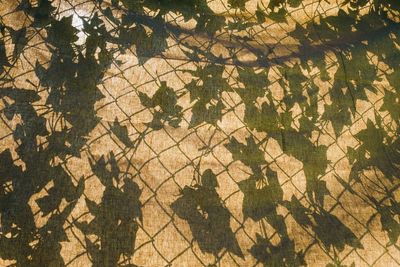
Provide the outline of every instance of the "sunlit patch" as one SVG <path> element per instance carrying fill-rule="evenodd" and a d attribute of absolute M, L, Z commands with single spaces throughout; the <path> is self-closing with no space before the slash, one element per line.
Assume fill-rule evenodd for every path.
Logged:
<path fill-rule="evenodd" d="M 84 44 L 86 40 L 87 36 L 84 32 L 83 30 L 84 28 L 84 22 L 83 17 L 75 13 L 74 12 L 72 22 L 72 26 L 78 30 L 78 31 L 77 35 L 78 39 L 75 43 L 75 44 L 80 45 Z"/>

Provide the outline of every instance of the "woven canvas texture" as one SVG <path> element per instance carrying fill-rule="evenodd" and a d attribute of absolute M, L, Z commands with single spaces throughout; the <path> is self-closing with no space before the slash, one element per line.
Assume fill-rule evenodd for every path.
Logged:
<path fill-rule="evenodd" d="M 42 267 L 75 266 L 113 267 L 118 266 L 328 266 L 400 266 L 399 236 L 400 232 L 400 138 L 400 2 L 389 0 L 118 0 L 0 0 L 0 266 Z"/>

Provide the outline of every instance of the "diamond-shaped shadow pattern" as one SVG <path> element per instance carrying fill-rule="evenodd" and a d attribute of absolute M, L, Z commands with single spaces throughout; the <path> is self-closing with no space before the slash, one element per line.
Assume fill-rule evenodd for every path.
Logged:
<path fill-rule="evenodd" d="M 2 0 L 0 7 L 0 266 L 362 266 L 399 266 L 400 208 L 399 204 L 400 152 L 399 126 L 400 112 L 399 4 L 395 1 L 198 0 L 192 1 L 62 0 Z"/>

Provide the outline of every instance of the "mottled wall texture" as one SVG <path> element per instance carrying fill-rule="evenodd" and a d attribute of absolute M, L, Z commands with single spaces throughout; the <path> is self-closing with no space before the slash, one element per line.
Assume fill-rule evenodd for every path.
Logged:
<path fill-rule="evenodd" d="M 374 266 L 400 266 L 400 0 L 0 0 L 0 266 L 35 267 L 78 267 L 239 266 L 282 267 L 313 266 L 336 267 Z"/>

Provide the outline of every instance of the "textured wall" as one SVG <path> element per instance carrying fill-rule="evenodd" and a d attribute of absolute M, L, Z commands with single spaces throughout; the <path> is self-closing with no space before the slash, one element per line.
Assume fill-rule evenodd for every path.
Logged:
<path fill-rule="evenodd" d="M 359 266 L 399 266 L 400 208 L 399 204 L 400 152 L 399 127 L 400 111 L 399 90 L 400 46 L 399 5 L 396 1 L 234 0 L 222 1 L 108 0 L 2 0 L 0 4 L 0 256 L 0 266 Z"/>

